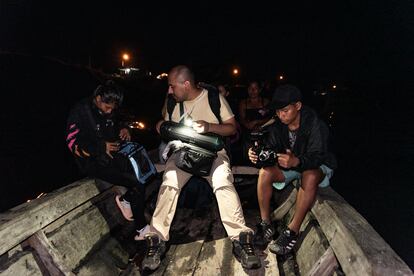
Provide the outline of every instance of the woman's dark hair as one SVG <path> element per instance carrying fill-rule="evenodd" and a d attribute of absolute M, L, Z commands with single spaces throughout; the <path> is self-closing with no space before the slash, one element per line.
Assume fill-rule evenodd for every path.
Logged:
<path fill-rule="evenodd" d="M 101 96 L 101 100 L 105 103 L 113 103 L 119 106 L 122 104 L 123 98 L 124 96 L 122 91 L 120 87 L 118 85 L 117 86 L 113 80 L 108 80 L 103 84 L 99 85 L 95 90 L 93 95 L 94 97 Z"/>

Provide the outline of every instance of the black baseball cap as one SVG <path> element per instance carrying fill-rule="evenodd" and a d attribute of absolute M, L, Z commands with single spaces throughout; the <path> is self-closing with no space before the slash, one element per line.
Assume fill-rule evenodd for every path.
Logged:
<path fill-rule="evenodd" d="M 289 105 L 297 102 L 302 100 L 302 95 L 299 89 L 295 86 L 289 84 L 285 84 L 277 87 L 273 95 L 271 103 L 268 105 L 269 109 L 276 110 L 283 108 Z"/>

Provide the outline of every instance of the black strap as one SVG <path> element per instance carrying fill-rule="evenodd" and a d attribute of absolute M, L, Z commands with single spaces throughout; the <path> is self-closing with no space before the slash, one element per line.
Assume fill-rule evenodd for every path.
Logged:
<path fill-rule="evenodd" d="M 185 118 L 181 118 L 183 116 L 184 112 L 184 107 L 183 102 L 181 102 L 179 103 L 180 111 L 180 116 L 181 119 L 179 123 L 182 123 L 184 119 Z"/>

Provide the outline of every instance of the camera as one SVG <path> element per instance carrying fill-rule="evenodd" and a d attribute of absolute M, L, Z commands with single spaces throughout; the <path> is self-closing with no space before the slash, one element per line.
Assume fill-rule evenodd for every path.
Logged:
<path fill-rule="evenodd" d="M 253 151 L 257 154 L 258 158 L 256 165 L 258 167 L 265 167 L 274 166 L 277 162 L 277 156 L 275 151 L 271 148 L 263 144 L 263 139 L 266 133 L 264 130 L 260 130 L 262 131 L 252 132 L 250 135 L 251 141 L 253 145 Z"/>

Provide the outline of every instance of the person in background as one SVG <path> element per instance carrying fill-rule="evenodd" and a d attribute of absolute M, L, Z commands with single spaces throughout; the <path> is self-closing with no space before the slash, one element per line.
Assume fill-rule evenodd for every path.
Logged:
<path fill-rule="evenodd" d="M 270 119 L 271 115 L 267 107 L 269 100 L 261 96 L 261 89 L 258 81 L 250 81 L 248 87 L 248 97 L 242 100 L 239 104 L 239 118 L 241 126 L 241 138 L 240 145 L 241 151 L 239 159 L 241 164 L 246 165 L 250 163 L 247 154 L 248 148 L 252 145 L 251 133 L 257 130 L 265 123 Z"/>
<path fill-rule="evenodd" d="M 302 96 L 300 90 L 295 86 L 286 84 L 278 87 L 275 91 L 270 107 L 276 114 L 279 120 L 268 127 L 268 137 L 264 140 L 263 144 L 277 152 L 277 160 L 274 166 L 267 166 L 260 169 L 259 174 L 257 188 L 258 203 L 260 208 L 261 222 L 258 227 L 255 237 L 255 244 L 267 244 L 270 240 L 269 251 L 281 255 L 287 254 L 291 252 L 297 240 L 300 228 L 305 216 L 312 206 L 315 200 L 318 187 L 325 187 L 329 185 L 329 180 L 337 166 L 335 157 L 329 150 L 329 130 L 325 123 L 319 118 L 314 110 L 302 104 Z M 270 202 L 272 197 L 273 187 L 280 189 L 295 179 L 300 180 L 300 187 L 297 195 L 294 215 L 287 227 L 279 236 L 277 240 L 273 240 L 274 230 L 270 220 Z M 250 148 L 247 153 L 252 163 L 257 164 L 258 156 L 254 149 Z"/>
<path fill-rule="evenodd" d="M 217 86 L 217 90 L 218 89 L 220 94 L 224 97 L 227 98 L 230 94 L 230 93 L 229 89 L 227 85 L 221 85 L 221 84 Z"/>
<path fill-rule="evenodd" d="M 249 132 L 255 130 L 270 119 L 270 115 L 269 111 L 266 107 L 270 101 L 268 99 L 264 98 L 260 95 L 260 87 L 258 81 L 250 81 L 248 87 L 248 98 L 242 100 L 239 105 L 239 109 L 240 121 L 243 127 Z"/>
<path fill-rule="evenodd" d="M 115 198 L 117 205 L 125 219 L 129 221 L 134 221 L 138 232 L 143 230 L 147 223 L 144 216 L 144 197 L 145 193 L 144 186 L 137 179 L 133 172 L 126 172 L 119 161 L 120 156 L 116 154 L 122 141 L 131 141 L 131 136 L 127 126 L 122 126 L 116 117 L 116 111 L 123 101 L 123 92 L 113 81 L 109 80 L 104 84 L 99 85 L 95 90 L 93 95 L 80 101 L 72 108 L 68 117 L 66 131 L 66 141 L 69 149 L 73 155 L 80 170 L 91 178 L 98 178 L 116 185 L 126 186 L 127 192 L 123 195 L 117 195 Z"/>

